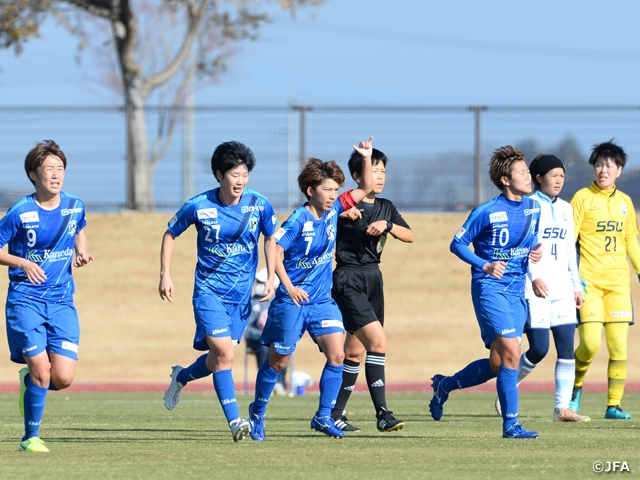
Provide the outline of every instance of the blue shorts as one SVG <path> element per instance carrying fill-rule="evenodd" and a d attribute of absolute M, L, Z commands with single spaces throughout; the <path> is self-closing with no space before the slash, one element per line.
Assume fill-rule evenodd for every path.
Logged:
<path fill-rule="evenodd" d="M 67 357 L 77 361 L 80 331 L 78 315 L 73 303 L 50 303 L 25 297 L 19 294 L 9 293 L 6 303 L 6 327 L 11 361 L 21 364 L 25 364 L 24 356 L 33 357 L 45 351 Z"/>
<path fill-rule="evenodd" d="M 262 344 L 269 346 L 273 345 L 275 351 L 282 355 L 291 355 L 295 350 L 296 345 L 306 330 L 314 340 L 319 336 L 336 333 L 341 333 L 345 332 L 340 311 L 334 300 L 330 298 L 321 302 L 309 304 L 301 304 L 299 308 L 295 304 L 279 299 L 274 300 L 269 307 L 268 318 L 260 340 Z"/>
<path fill-rule="evenodd" d="M 473 305 L 480 328 L 482 337 L 486 348 L 490 348 L 490 344 L 495 340 L 498 335 L 507 338 L 516 338 L 521 339 L 528 313 L 528 307 L 527 302 L 523 296 L 495 292 L 489 294 L 481 294 L 477 296 L 472 296 Z"/>
<path fill-rule="evenodd" d="M 234 304 L 222 302 L 217 296 L 209 294 L 194 296 L 192 301 L 196 326 L 196 330 L 193 343 L 194 349 L 201 351 L 208 351 L 209 347 L 206 341 L 207 336 L 219 338 L 226 337 L 230 337 L 235 344 L 239 343 L 246 327 L 251 314 L 251 305 L 249 301 L 244 304 Z"/>

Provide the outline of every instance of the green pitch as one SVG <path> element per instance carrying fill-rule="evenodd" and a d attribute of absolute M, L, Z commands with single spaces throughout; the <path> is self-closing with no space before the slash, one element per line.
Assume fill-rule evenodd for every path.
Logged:
<path fill-rule="evenodd" d="M 267 441 L 262 443 L 249 440 L 234 444 L 214 395 L 183 393 L 180 403 L 174 412 L 165 411 L 161 394 L 69 394 L 61 392 L 49 395 L 41 436 L 52 451 L 48 454 L 31 454 L 17 451 L 23 429 L 15 395 L 0 395 L 0 478 L 5 479 L 131 479 L 142 478 L 165 479 L 235 478 L 252 479 L 320 478 L 324 479 L 487 478 L 583 478 L 597 475 L 592 470 L 594 462 L 627 462 L 633 476 L 640 472 L 640 408 L 640 394 L 625 395 L 625 409 L 637 417 L 630 421 L 607 421 L 603 419 L 605 399 L 603 394 L 584 394 L 581 412 L 592 416 L 592 422 L 584 424 L 559 424 L 551 422 L 553 402 L 552 394 L 522 394 L 520 404 L 521 417 L 526 428 L 539 431 L 540 438 L 533 440 L 506 440 L 501 438 L 501 422 L 493 410 L 494 395 L 453 393 L 446 405 L 441 422 L 433 422 L 428 413 L 429 396 L 422 394 L 390 394 L 389 404 L 396 414 L 408 423 L 403 430 L 385 434 L 377 433 L 369 397 L 361 394 L 352 395 L 349 421 L 363 430 L 342 440 L 331 439 L 309 429 L 309 422 L 317 406 L 317 395 L 290 398 L 276 397 L 270 402 L 266 424 Z M 244 416 L 251 398 L 240 396 L 238 401 Z"/>

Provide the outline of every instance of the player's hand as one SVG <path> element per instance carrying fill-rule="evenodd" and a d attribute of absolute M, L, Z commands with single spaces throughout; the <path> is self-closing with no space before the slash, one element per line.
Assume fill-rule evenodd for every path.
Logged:
<path fill-rule="evenodd" d="M 163 300 L 167 299 L 172 304 L 172 298 L 174 294 L 174 285 L 169 275 L 165 275 L 161 277 L 160 282 L 158 287 L 160 298 Z"/>
<path fill-rule="evenodd" d="M 94 260 L 94 256 L 88 253 L 78 253 L 75 258 L 74 265 L 77 269 L 88 264 L 89 262 Z"/>
<path fill-rule="evenodd" d="M 296 306 L 300 307 L 300 303 L 305 303 L 309 301 L 309 297 L 307 292 L 301 289 L 291 285 L 291 288 L 287 289 L 287 293 L 292 300 Z"/>
<path fill-rule="evenodd" d="M 369 224 L 366 230 L 367 235 L 375 236 L 379 236 L 383 234 L 386 230 L 387 224 L 386 220 L 380 220 Z"/>
<path fill-rule="evenodd" d="M 529 258 L 532 263 L 537 263 L 542 257 L 542 255 L 541 242 L 534 247 L 530 250 L 529 254 Z"/>
<path fill-rule="evenodd" d="M 483 267 L 483 271 L 488 274 L 497 279 L 501 279 L 505 271 L 506 265 L 505 261 L 496 261 L 498 262 L 486 263 Z"/>
<path fill-rule="evenodd" d="M 575 304 L 577 309 L 580 309 L 583 305 L 583 298 L 581 292 L 574 292 L 575 300 Z"/>
<path fill-rule="evenodd" d="M 355 206 L 351 208 L 350 209 L 343 212 L 338 216 L 341 218 L 347 218 L 351 220 L 355 220 L 359 218 L 362 218 L 362 215 L 359 209 Z"/>
<path fill-rule="evenodd" d="M 275 293 L 275 289 L 274 282 L 273 278 L 270 280 L 268 279 L 264 286 L 263 297 L 258 301 L 261 302 L 266 302 L 272 299 Z"/>
<path fill-rule="evenodd" d="M 542 279 L 538 278 L 538 279 L 533 280 L 532 285 L 533 291 L 536 296 L 540 298 L 547 298 L 548 294 L 548 288 L 544 281 Z"/>
<path fill-rule="evenodd" d="M 364 141 L 360 142 L 359 146 L 357 148 L 354 144 L 353 146 L 354 150 L 356 150 L 362 157 L 371 159 L 372 153 L 372 149 L 373 151 L 372 142 L 373 137 L 371 136 L 368 141 Z"/>
<path fill-rule="evenodd" d="M 37 264 L 28 260 L 23 259 L 19 267 L 25 274 L 30 283 L 38 285 L 46 281 L 47 277 L 42 268 Z"/>

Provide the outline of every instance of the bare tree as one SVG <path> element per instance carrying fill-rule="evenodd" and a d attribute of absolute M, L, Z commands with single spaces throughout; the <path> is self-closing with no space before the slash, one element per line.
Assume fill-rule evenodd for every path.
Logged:
<path fill-rule="evenodd" d="M 299 7 L 321 5 L 326 0 L 0 0 L 0 48 L 13 48 L 16 54 L 20 54 L 28 38 L 39 36 L 39 27 L 48 17 L 54 17 L 78 37 L 81 50 L 96 40 L 96 32 L 101 34 L 103 48 L 110 49 L 105 61 L 116 66 L 119 75 L 105 75 L 103 84 L 121 93 L 125 108 L 127 125 L 129 178 L 127 192 L 127 207 L 139 211 L 150 211 L 154 208 L 153 189 L 153 175 L 156 164 L 169 146 L 176 118 L 167 115 L 161 132 L 150 142 L 147 131 L 147 120 L 144 106 L 150 95 L 173 82 L 174 94 L 168 103 L 175 106 L 181 104 L 187 59 L 193 55 L 196 77 L 209 81 L 226 71 L 228 62 L 242 40 L 257 40 L 260 28 L 271 19 L 269 11 L 274 6 L 289 12 L 293 16 Z M 169 37 L 168 32 L 179 32 L 175 38 Z"/>

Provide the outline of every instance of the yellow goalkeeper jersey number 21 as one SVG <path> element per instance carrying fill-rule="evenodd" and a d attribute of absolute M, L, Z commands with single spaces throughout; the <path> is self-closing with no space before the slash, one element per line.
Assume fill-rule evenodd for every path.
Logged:
<path fill-rule="evenodd" d="M 631 198 L 615 188 L 611 190 L 601 190 L 594 181 L 589 187 L 579 190 L 570 202 L 573 208 L 576 238 L 580 254 L 579 273 L 587 284 L 596 285 L 603 289 L 629 291 L 629 267 L 626 259 L 628 255 L 636 272 L 640 274 L 640 247 L 638 243 L 638 229 L 635 210 Z"/>

